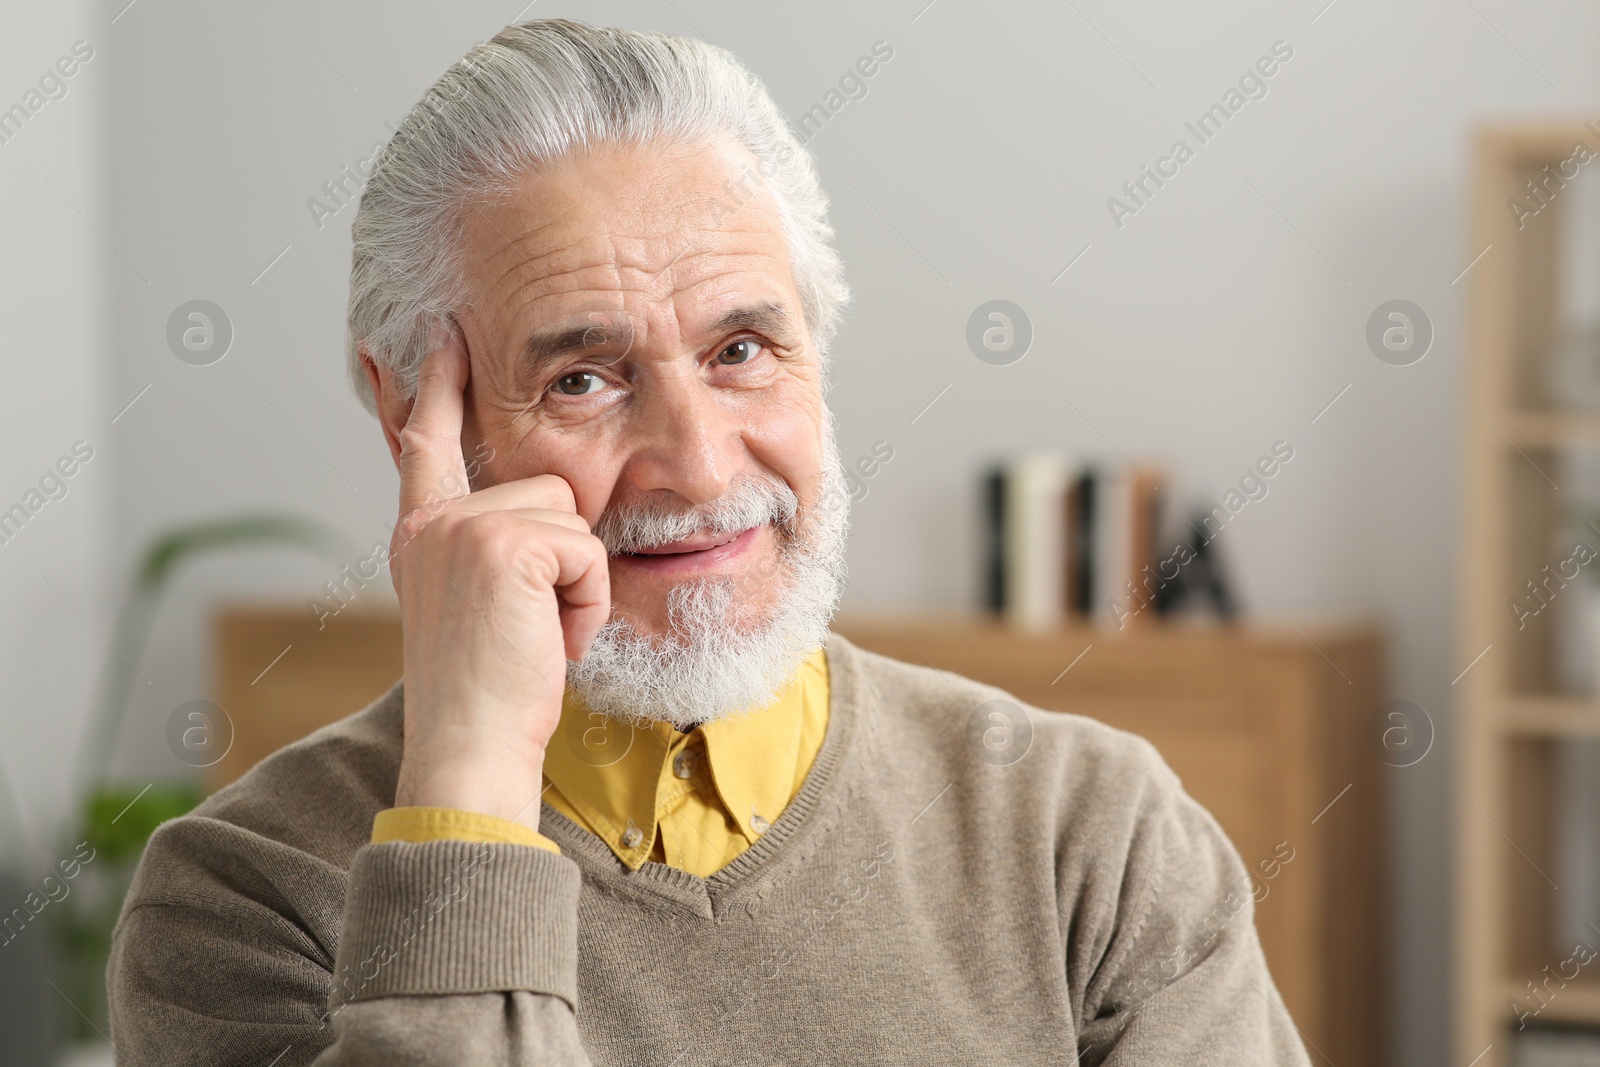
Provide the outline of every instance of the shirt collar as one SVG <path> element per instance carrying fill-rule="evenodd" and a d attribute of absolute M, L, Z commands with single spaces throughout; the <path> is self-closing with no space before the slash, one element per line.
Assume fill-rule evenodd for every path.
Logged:
<path fill-rule="evenodd" d="M 783 813 L 808 767 L 799 767 L 803 721 L 808 700 L 815 700 L 827 687 L 825 654 L 820 650 L 807 659 L 791 681 L 771 705 L 759 711 L 708 723 L 701 727 L 714 782 L 721 800 L 746 840 L 752 843 Z"/>
<path fill-rule="evenodd" d="M 561 718 L 546 750 L 543 776 L 626 865 L 636 870 L 650 855 L 656 834 L 659 807 L 682 782 L 674 777 L 670 763 L 674 754 L 702 737 L 715 790 L 747 842 L 753 843 L 783 812 L 808 767 L 800 767 L 802 726 L 808 700 L 815 702 L 828 685 L 825 652 L 821 648 L 810 656 L 769 706 L 699 726 L 685 735 L 666 722 L 634 726 L 590 710 L 569 691 L 564 696 Z"/>

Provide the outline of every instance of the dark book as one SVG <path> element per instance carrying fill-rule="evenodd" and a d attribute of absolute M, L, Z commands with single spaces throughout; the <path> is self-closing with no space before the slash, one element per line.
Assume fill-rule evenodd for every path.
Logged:
<path fill-rule="evenodd" d="M 1004 466 L 996 466 L 985 475 L 983 496 L 984 548 L 984 603 L 989 610 L 1002 615 L 1007 607 L 1007 581 L 1006 474 Z"/>
<path fill-rule="evenodd" d="M 1070 522 L 1067 528 L 1066 549 L 1068 556 L 1069 588 L 1071 598 L 1068 603 L 1069 614 L 1080 617 L 1089 617 L 1097 590 L 1094 586 L 1095 555 L 1094 536 L 1096 517 L 1096 472 L 1091 469 L 1082 472 L 1070 483 L 1068 510 Z"/>

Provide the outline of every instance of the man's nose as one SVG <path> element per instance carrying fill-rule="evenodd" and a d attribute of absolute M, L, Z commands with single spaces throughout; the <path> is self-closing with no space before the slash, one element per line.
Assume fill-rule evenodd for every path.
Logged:
<path fill-rule="evenodd" d="M 669 490 L 697 505 L 719 498 L 736 478 L 747 460 L 742 438 L 742 426 L 727 398 L 692 373 L 652 380 L 645 386 L 629 430 L 633 448 L 622 477 L 637 491 Z"/>

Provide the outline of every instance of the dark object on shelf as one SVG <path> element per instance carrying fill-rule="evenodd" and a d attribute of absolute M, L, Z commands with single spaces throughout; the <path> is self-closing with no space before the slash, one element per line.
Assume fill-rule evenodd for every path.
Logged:
<path fill-rule="evenodd" d="M 1095 506 L 1095 471 L 1089 470 L 1082 473 L 1070 483 L 1065 502 L 1066 509 L 1067 555 L 1066 565 L 1067 587 L 1064 592 L 1067 609 L 1073 615 L 1086 618 L 1092 614 L 1094 597 L 1099 590 L 1094 589 L 1095 550 L 1093 534 L 1097 517 Z"/>
<path fill-rule="evenodd" d="M 1156 609 L 1162 616 L 1184 611 L 1209 603 L 1219 617 L 1230 620 L 1238 616 L 1238 605 L 1230 590 L 1218 555 L 1203 532 L 1203 521 L 1210 515 L 1206 511 L 1196 509 L 1186 530 L 1189 535 L 1186 545 L 1191 558 L 1179 565 L 1177 574 L 1158 587 L 1156 594 Z"/>
<path fill-rule="evenodd" d="M 984 563 L 985 608 L 996 613 L 1004 613 L 1006 606 L 1006 474 L 1004 468 L 996 466 L 987 473 L 984 484 L 984 514 L 986 545 L 986 555 Z"/>

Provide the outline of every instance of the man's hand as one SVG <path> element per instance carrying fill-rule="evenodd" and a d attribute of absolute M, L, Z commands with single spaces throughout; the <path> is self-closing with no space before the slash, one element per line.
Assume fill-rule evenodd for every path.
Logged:
<path fill-rule="evenodd" d="M 558 475 L 542 475 L 468 492 L 461 435 L 469 361 L 458 332 L 436 327 L 420 375 L 414 406 L 400 435 L 400 516 L 390 554 L 391 571 L 400 601 L 404 641 L 405 728 L 396 806 L 439 806 L 496 815 L 537 830 L 544 752 L 561 713 L 567 659 L 581 659 L 610 614 L 609 572 L 605 548 L 578 513 L 572 488 Z"/>

